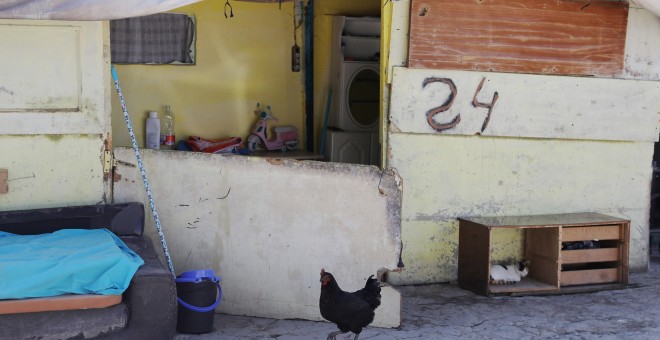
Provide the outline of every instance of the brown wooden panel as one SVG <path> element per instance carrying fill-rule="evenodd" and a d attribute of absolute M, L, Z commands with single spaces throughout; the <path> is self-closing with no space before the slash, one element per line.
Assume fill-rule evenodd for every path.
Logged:
<path fill-rule="evenodd" d="M 622 241 L 621 246 L 621 260 L 620 264 L 621 268 L 620 277 L 620 282 L 624 284 L 628 284 L 629 274 L 629 257 L 630 235 L 630 222 L 628 221 L 622 224 L 621 233 L 621 237 Z"/>
<path fill-rule="evenodd" d="M 600 249 L 567 250 L 561 252 L 561 263 L 564 264 L 584 263 L 595 262 L 616 262 L 621 260 L 621 250 L 618 248 L 602 248 Z"/>
<path fill-rule="evenodd" d="M 564 286 L 586 284 L 591 284 L 615 282 L 619 281 L 619 268 L 608 268 L 606 269 L 580 270 L 572 271 L 563 271 L 561 274 L 561 285 Z"/>
<path fill-rule="evenodd" d="M 34 312 L 55 311 L 67 310 L 84 309 L 103 308 L 118 304 L 122 301 L 122 295 L 64 295 L 60 296 L 41 298 L 22 299 L 14 300 L 4 300 L 0 301 L 0 314 L 13 314 Z"/>
<path fill-rule="evenodd" d="M 628 2 L 597 1 L 503 0 L 412 0 L 411 10 L 409 52 L 409 68 L 422 68 L 469 70 L 549 74 L 612 76 L 622 74 L 628 11 Z"/>
<path fill-rule="evenodd" d="M 552 285 L 558 289 L 559 287 L 559 273 L 560 269 L 559 258 L 559 227 L 549 227 L 545 228 L 526 228 L 525 239 L 525 259 L 530 261 L 529 276 L 547 284 Z"/>
<path fill-rule="evenodd" d="M 630 222 L 628 220 L 597 213 L 589 212 L 584 212 L 580 213 L 569 213 L 559 214 L 537 215 L 511 216 L 484 216 L 464 218 L 466 220 L 493 228 L 516 228 L 520 227 L 533 228 L 544 228 L 550 226 L 563 226 L 565 227 L 572 226 L 607 225 Z"/>
<path fill-rule="evenodd" d="M 478 294 L 484 295 L 488 295 L 488 289 L 490 274 L 490 239 L 491 237 L 490 228 L 467 220 L 459 219 L 458 277 L 459 287 L 470 290 Z"/>
<path fill-rule="evenodd" d="M 558 285 L 550 285 L 543 282 L 526 277 L 527 278 L 523 278 L 520 282 L 512 284 L 494 285 L 489 285 L 489 292 L 493 295 L 505 294 L 518 293 L 522 293 L 526 292 L 531 293 L 545 292 L 549 292 L 558 291 Z"/>
<path fill-rule="evenodd" d="M 575 227 L 568 227 L 562 228 L 562 242 L 597 240 L 617 240 L 621 238 L 621 225 L 612 225 L 610 226 Z"/>

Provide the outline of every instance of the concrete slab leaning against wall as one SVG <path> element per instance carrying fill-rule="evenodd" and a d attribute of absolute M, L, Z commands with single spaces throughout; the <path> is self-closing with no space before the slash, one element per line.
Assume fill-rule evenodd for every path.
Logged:
<path fill-rule="evenodd" d="M 272 160 L 240 156 L 142 150 L 142 155 L 160 218 L 177 273 L 189 270 L 212 268 L 222 277 L 223 299 L 217 310 L 224 313 L 277 318 L 294 318 L 322 320 L 318 305 L 321 267 L 333 274 L 344 291 L 354 291 L 363 288 L 366 278 L 383 268 L 396 269 L 401 260 L 401 181 L 397 174 L 374 167 L 333 163 Z M 116 147 L 115 153 L 121 178 L 114 186 L 115 202 L 147 201 L 133 150 Z M 382 292 L 383 300 L 372 326 L 397 327 L 401 322 L 401 296 L 396 289 L 386 286 Z M 155 239 L 154 221 L 151 217 L 147 222 L 147 232 Z"/>

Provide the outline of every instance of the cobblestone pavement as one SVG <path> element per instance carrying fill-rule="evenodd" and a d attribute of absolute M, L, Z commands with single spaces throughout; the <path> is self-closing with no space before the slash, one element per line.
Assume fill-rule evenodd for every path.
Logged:
<path fill-rule="evenodd" d="M 360 339 L 578 339 L 660 339 L 660 304 L 657 300 L 660 296 L 660 258 L 653 257 L 649 272 L 630 275 L 630 287 L 625 289 L 563 295 L 486 298 L 450 284 L 441 284 L 399 287 L 403 296 L 403 321 L 400 329 L 367 328 L 360 334 Z M 177 340 L 215 339 L 325 339 L 328 333 L 337 330 L 333 323 L 296 320 L 278 320 L 217 314 L 214 323 L 214 332 L 202 335 L 178 335 Z M 348 333 L 336 339 L 353 339 L 352 333 Z"/>

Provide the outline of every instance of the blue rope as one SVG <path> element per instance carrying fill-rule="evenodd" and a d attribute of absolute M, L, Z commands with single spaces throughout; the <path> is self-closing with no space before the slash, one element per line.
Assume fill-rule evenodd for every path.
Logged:
<path fill-rule="evenodd" d="M 120 100 L 124 118 L 127 127 L 131 138 L 133 149 L 135 153 L 140 171 L 142 176 L 144 187 L 149 201 L 149 205 L 156 223 L 156 227 L 159 237 L 165 256 L 167 264 L 172 275 L 176 278 L 175 273 L 168 249 L 167 244 L 162 231 L 160 221 L 155 206 L 153 198 L 141 157 L 136 140 L 130 119 L 126 105 L 119 83 L 118 77 L 114 65 L 111 66 L 112 77 Z"/>

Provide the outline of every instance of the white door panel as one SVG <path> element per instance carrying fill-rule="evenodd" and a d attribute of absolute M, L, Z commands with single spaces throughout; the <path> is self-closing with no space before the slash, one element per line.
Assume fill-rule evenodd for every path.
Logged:
<path fill-rule="evenodd" d="M 0 210 L 89 204 L 110 202 L 111 182 L 103 167 L 104 151 L 110 148 L 110 102 L 109 37 L 108 22 L 80 22 L 17 20 L 0 20 L 0 168 L 8 171 L 8 192 L 0 195 Z"/>
<path fill-rule="evenodd" d="M 0 20 L 0 102 L 0 134 L 104 134 L 108 132 L 109 118 L 107 109 L 109 94 L 107 87 L 109 61 L 103 51 L 107 46 L 107 23 L 95 22 L 80 22 L 13 20 Z"/>

